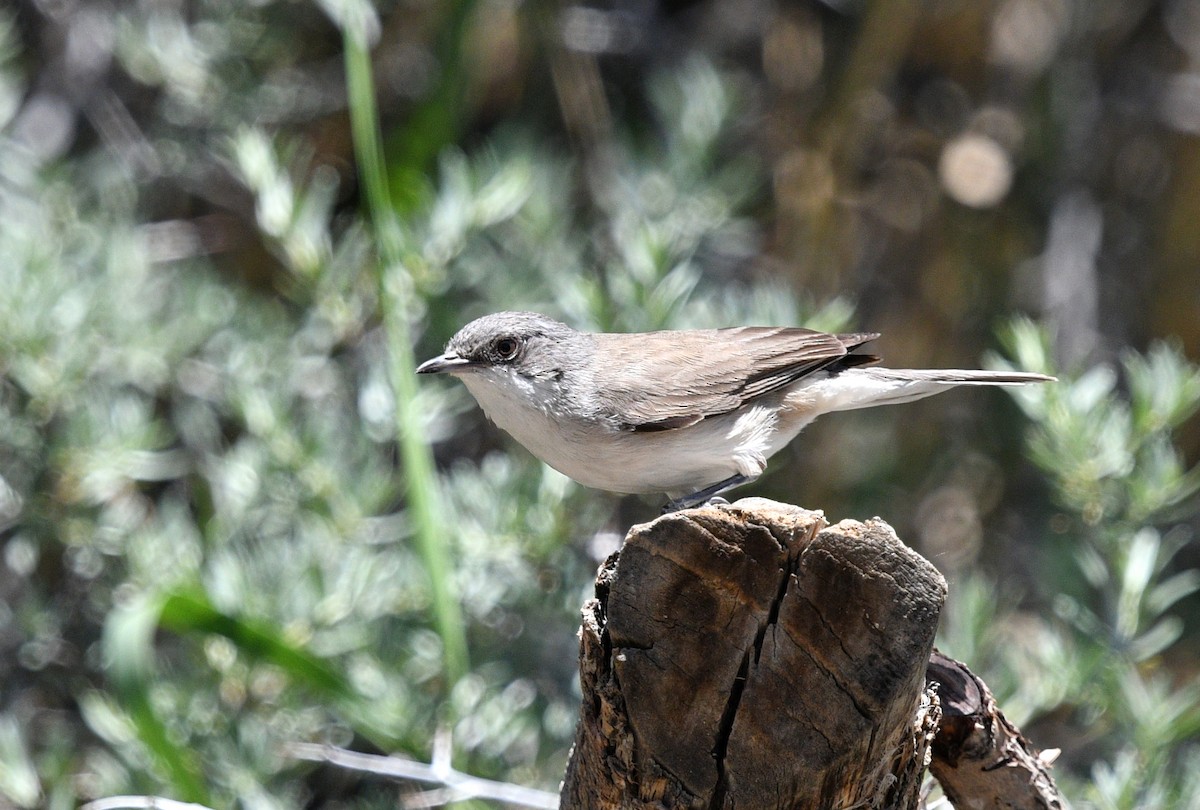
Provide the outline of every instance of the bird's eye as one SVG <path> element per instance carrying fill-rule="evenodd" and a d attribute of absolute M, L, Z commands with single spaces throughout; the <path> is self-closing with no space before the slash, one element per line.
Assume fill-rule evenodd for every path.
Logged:
<path fill-rule="evenodd" d="M 505 337 L 497 340 L 494 345 L 494 349 L 497 356 L 502 360 L 508 361 L 514 359 L 518 353 L 519 349 L 519 343 L 515 338 Z"/>

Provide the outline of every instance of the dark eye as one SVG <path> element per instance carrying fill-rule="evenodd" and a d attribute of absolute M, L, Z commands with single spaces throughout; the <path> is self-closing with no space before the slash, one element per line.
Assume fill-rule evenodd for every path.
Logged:
<path fill-rule="evenodd" d="M 506 361 L 514 359 L 518 353 L 520 347 L 517 339 L 510 337 L 505 337 L 497 339 L 494 345 L 494 350 L 499 359 Z"/>

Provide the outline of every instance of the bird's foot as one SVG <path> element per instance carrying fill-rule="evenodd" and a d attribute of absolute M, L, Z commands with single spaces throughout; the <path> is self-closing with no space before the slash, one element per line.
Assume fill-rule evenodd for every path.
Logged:
<path fill-rule="evenodd" d="M 706 505 L 728 505 L 729 501 L 722 497 L 718 497 L 720 493 L 750 481 L 750 477 L 741 474 L 737 474 L 693 493 L 669 501 L 662 509 L 662 513 L 666 514 L 686 509 L 694 508 Z"/>

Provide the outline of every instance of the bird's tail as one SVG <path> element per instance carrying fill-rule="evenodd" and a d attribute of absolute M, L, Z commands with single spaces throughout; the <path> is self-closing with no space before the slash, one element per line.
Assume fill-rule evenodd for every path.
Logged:
<path fill-rule="evenodd" d="M 831 388 L 824 410 L 848 410 L 870 406 L 911 402 L 962 385 L 985 386 L 1016 386 L 1034 383 L 1053 382 L 1056 378 L 1036 373 L 949 369 L 894 369 L 874 367 L 861 367 L 846 370 L 830 380 Z"/>
<path fill-rule="evenodd" d="M 1021 385 L 1040 382 L 1055 382 L 1057 378 L 1037 373 L 949 369 L 892 369 L 875 367 L 863 371 L 881 378 L 914 383 L 929 383 L 937 385 Z"/>

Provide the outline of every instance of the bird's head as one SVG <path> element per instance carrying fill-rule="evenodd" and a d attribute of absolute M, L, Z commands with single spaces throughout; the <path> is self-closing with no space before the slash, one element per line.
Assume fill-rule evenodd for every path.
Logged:
<path fill-rule="evenodd" d="M 421 374 L 444 373 L 456 375 L 472 375 L 481 372 L 497 373 L 544 380 L 560 378 L 584 347 L 585 336 L 562 323 L 537 313 L 521 312 L 501 312 L 476 319 L 465 326 L 447 342 L 444 353 L 421 364 L 416 371 Z"/>

